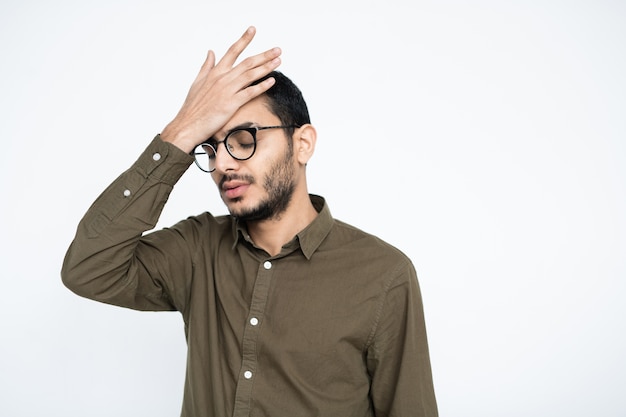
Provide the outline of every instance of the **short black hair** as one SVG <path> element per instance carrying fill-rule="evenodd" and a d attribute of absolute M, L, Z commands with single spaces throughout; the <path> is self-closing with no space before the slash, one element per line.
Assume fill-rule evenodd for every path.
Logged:
<path fill-rule="evenodd" d="M 271 77 L 275 79 L 274 85 L 263 94 L 267 99 L 270 111 L 280 119 L 282 125 L 299 127 L 310 122 L 310 118 L 307 106 L 301 91 L 289 78 L 279 71 L 273 71 L 251 84 L 254 85 L 259 83 L 266 79 Z"/>

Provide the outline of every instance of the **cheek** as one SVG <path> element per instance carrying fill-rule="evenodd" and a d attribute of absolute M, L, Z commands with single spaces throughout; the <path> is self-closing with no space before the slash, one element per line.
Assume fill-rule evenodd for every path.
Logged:
<path fill-rule="evenodd" d="M 219 187 L 219 183 L 221 179 L 221 175 L 217 174 L 215 171 L 211 173 L 211 177 L 214 183 Z"/>

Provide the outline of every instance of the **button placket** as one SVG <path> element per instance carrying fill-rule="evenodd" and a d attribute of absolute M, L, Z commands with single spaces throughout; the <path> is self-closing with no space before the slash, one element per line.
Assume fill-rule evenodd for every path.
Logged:
<path fill-rule="evenodd" d="M 235 399 L 235 410 L 234 415 L 247 415 L 252 394 L 252 381 L 258 377 L 257 361 L 258 341 L 261 328 L 260 324 L 263 319 L 264 312 L 269 292 L 270 285 L 275 269 L 275 267 L 270 260 L 260 262 L 257 269 L 257 274 L 253 290 L 248 317 L 243 336 L 242 347 L 242 359 L 240 375 L 236 390 Z"/>

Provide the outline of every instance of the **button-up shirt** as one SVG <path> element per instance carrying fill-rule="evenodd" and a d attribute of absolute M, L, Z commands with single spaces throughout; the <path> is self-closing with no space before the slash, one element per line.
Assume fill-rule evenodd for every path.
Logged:
<path fill-rule="evenodd" d="M 396 416 L 437 416 L 420 290 L 413 264 L 402 252 L 379 239 L 332 217 L 324 198 L 311 195 L 311 200 L 318 213 L 313 222 L 282 247 L 281 253 L 271 256 L 253 243 L 244 225 L 229 215 L 216 216 L 206 213 L 185 219 L 171 227 L 148 233 L 154 227 L 173 186 L 192 162 L 192 157 L 156 137 L 132 167 L 116 179 L 98 198 L 81 221 L 65 258 L 61 274 L 65 284 L 79 295 L 107 303 L 139 310 L 181 312 L 184 322 L 188 353 L 182 417 L 264 416 L 283 417 L 316 416 L 335 417 Z"/>

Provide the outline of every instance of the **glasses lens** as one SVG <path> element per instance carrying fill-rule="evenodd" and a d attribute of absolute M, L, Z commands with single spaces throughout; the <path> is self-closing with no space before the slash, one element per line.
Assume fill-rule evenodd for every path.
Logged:
<path fill-rule="evenodd" d="M 193 153 L 195 160 L 196 165 L 202 170 L 206 172 L 212 172 L 215 168 L 214 164 L 215 158 L 215 150 L 211 145 L 207 144 L 200 144 L 195 148 Z"/>
<path fill-rule="evenodd" d="M 254 153 L 256 144 L 253 134 L 247 130 L 233 130 L 226 139 L 226 144 L 228 151 L 235 159 L 242 160 L 249 159 Z"/>

